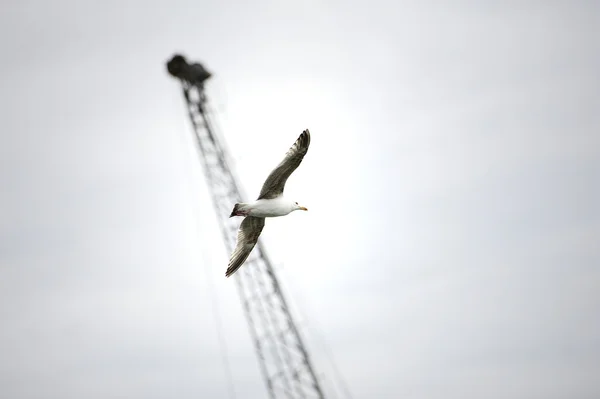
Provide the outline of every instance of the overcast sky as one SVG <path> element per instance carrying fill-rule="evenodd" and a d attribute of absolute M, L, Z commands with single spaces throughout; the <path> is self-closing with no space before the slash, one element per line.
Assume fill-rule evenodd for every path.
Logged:
<path fill-rule="evenodd" d="M 354 398 L 478 399 L 483 398 L 600 398 L 600 135 L 600 6 L 594 1 L 377 1 L 124 1 L 4 1 L 0 12 L 0 322 L 0 397 L 13 399 L 228 398 L 228 384 L 217 334 L 224 334 L 237 398 L 266 398 L 266 391 L 233 279 L 224 279 L 228 256 L 216 222 L 178 82 L 166 73 L 165 62 L 177 51 L 214 73 L 206 88 L 219 130 L 226 138 L 245 191 L 254 199 L 263 181 L 304 128 L 312 131 L 311 147 L 301 166 L 288 181 L 285 194 L 310 209 L 267 222 L 262 238 L 274 262 L 329 397 L 341 398 L 327 348 Z M 213 305 L 218 308 L 224 331 L 216 329 Z"/>

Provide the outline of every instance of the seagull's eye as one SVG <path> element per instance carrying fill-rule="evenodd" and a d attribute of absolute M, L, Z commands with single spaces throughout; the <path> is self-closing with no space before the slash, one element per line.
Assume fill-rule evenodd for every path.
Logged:
<path fill-rule="evenodd" d="M 295 202 L 296 205 L 298 205 L 298 202 Z"/>

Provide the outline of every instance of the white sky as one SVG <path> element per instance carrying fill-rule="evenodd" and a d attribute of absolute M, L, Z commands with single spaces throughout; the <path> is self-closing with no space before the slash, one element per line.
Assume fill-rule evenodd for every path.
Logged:
<path fill-rule="evenodd" d="M 254 198 L 264 179 L 305 127 L 311 129 L 312 145 L 300 168 L 290 177 L 285 193 L 310 209 L 267 222 L 262 237 L 275 264 L 330 397 L 335 377 L 324 349 L 329 348 L 354 398 L 600 398 L 600 216 L 600 137 L 600 44 L 598 38 L 600 7 L 592 1 L 446 2 L 437 1 L 301 2 L 153 1 L 3 1 L 0 16 L 0 110 L 0 321 L 0 396 L 4 398 L 225 398 L 228 394 L 209 287 L 215 290 L 238 398 L 265 398 L 266 393 L 233 280 L 224 278 L 228 256 L 221 242 L 178 83 L 167 74 L 165 63 L 175 52 L 202 63 L 215 75 L 206 86 L 216 120 L 229 145 L 246 192 Z"/>

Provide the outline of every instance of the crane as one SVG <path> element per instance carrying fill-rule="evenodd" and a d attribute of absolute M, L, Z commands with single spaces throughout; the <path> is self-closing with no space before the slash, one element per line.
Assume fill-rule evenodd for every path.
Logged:
<path fill-rule="evenodd" d="M 260 239 L 243 267 L 233 276 L 244 311 L 259 362 L 261 372 L 271 399 L 287 398 L 296 399 L 312 398 L 325 399 L 324 394 L 314 369 L 307 349 L 295 323 L 271 262 Z M 200 155 L 200 159 L 226 248 L 231 253 L 235 245 L 238 227 L 236 218 L 229 218 L 231 207 L 237 202 L 241 202 L 246 197 L 232 168 L 225 141 L 216 134 L 210 115 L 206 108 L 208 102 L 204 88 L 204 82 L 212 76 L 201 63 L 188 63 L 183 55 L 175 54 L 167 63 L 168 73 L 180 81 L 188 113 L 194 132 Z"/>

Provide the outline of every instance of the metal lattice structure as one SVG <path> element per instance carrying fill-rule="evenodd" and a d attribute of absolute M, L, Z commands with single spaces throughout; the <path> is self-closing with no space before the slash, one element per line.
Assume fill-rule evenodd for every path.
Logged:
<path fill-rule="evenodd" d="M 324 398 L 324 394 L 312 366 L 308 353 L 293 319 L 270 261 L 260 239 L 243 266 L 233 275 L 245 313 L 261 369 L 271 399 L 286 398 Z M 229 218 L 233 205 L 246 199 L 229 164 L 225 144 L 216 134 L 206 108 L 207 102 L 204 91 L 203 82 L 212 75 L 199 64 L 189 65 L 181 55 L 175 55 L 167 64 L 168 72 L 180 80 L 188 111 L 200 152 L 201 161 L 227 250 L 230 254 L 235 247 L 239 218 Z"/>

